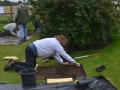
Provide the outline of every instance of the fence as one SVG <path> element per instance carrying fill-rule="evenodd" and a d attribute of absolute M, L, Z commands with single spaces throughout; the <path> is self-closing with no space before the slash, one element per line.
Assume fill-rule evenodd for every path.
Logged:
<path fill-rule="evenodd" d="M 13 21 L 14 14 L 16 7 L 16 6 L 11 4 L 11 6 L 4 6 L 2 7 L 3 9 L 4 10 L 0 9 L 0 23 L 5 23 L 3 22 L 7 23 L 5 22 L 9 23 Z M 31 5 L 26 5 L 27 7 L 31 7 Z M 3 18 L 4 16 L 4 20 Z"/>

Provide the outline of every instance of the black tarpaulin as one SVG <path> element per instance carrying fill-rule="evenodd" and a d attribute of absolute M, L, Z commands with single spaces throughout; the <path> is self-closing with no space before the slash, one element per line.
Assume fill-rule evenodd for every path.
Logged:
<path fill-rule="evenodd" d="M 8 36 L 4 37 L 0 37 L 0 45 L 18 45 L 22 43 L 19 43 L 19 39 L 20 38 L 11 36 Z M 26 40 L 28 40 L 32 38 L 34 36 L 27 36 Z"/>
<path fill-rule="evenodd" d="M 78 77 L 75 79 L 79 81 L 76 82 L 78 83 L 70 82 L 55 84 L 51 84 L 41 83 L 37 83 L 35 87 L 23 87 L 22 84 L 0 84 L 0 90 L 118 90 L 103 76 L 96 76 L 89 78 L 87 78 L 83 76 L 84 77 L 80 76 L 82 77 Z"/>
<path fill-rule="evenodd" d="M 78 79 L 77 84 L 80 89 L 81 90 L 118 90 L 103 76 L 96 76 L 89 78 L 87 78 L 83 76 L 84 77 L 77 77 L 77 81 Z"/>
<path fill-rule="evenodd" d="M 22 87 L 22 84 L 0 84 L 0 90 L 78 90 L 80 89 L 76 86 L 78 85 L 76 85 L 72 82 L 68 82 L 66 83 L 52 84 L 47 85 L 49 84 L 42 84 L 40 83 L 35 86 L 37 87 Z"/>

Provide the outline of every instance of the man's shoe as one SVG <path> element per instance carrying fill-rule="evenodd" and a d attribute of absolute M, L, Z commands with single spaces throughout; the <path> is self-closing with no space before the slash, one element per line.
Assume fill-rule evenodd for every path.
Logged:
<path fill-rule="evenodd" d="M 6 36 L 5 33 L 6 32 L 1 32 L 0 34 L 1 38 L 2 36 Z"/>
<path fill-rule="evenodd" d="M 12 69 L 11 64 L 14 64 L 16 62 L 14 60 L 10 59 L 6 66 L 4 67 L 4 71 L 8 71 L 8 70 Z"/>
<path fill-rule="evenodd" d="M 20 44 L 26 41 L 26 39 L 21 39 L 20 41 L 19 39 L 19 44 Z"/>
<path fill-rule="evenodd" d="M 1 31 L 0 33 L 0 37 L 2 37 Z"/>
<path fill-rule="evenodd" d="M 0 37 L 1 37 L 5 34 L 3 32 L 0 32 Z"/>

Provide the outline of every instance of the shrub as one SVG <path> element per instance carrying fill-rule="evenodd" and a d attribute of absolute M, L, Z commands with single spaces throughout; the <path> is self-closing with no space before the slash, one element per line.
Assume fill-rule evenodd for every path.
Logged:
<path fill-rule="evenodd" d="M 116 23 L 118 19 L 116 17 L 116 13 L 114 13 L 115 10 L 112 5 L 111 0 L 39 0 L 33 1 L 35 0 L 30 0 L 31 4 L 32 4 L 33 8 L 31 9 L 34 14 L 32 15 L 36 15 L 40 17 L 39 18 L 43 20 L 44 24 L 43 32 L 44 32 L 41 36 L 42 38 L 46 37 L 50 37 L 55 35 L 62 34 L 66 36 L 69 40 L 68 48 L 69 46 L 72 50 L 72 48 L 77 47 L 79 48 L 84 47 L 90 45 L 97 45 L 99 42 L 99 45 L 103 45 L 107 44 L 111 39 L 112 41 L 112 35 L 118 30 L 114 27 L 116 27 Z"/>

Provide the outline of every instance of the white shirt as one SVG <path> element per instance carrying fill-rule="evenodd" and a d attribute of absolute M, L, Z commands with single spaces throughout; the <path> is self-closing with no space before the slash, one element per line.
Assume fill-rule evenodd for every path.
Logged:
<path fill-rule="evenodd" d="M 35 45 L 37 49 L 37 53 L 38 57 L 45 58 L 50 57 L 48 56 L 53 56 L 58 62 L 62 64 L 63 63 L 63 59 L 59 56 L 61 56 L 67 60 L 68 61 L 72 63 L 76 63 L 76 61 L 66 53 L 64 49 L 61 45 L 59 41 L 55 38 L 44 38 L 46 39 L 37 40 L 33 42 Z"/>
<path fill-rule="evenodd" d="M 8 24 L 3 27 L 6 31 L 11 31 L 9 32 L 13 35 L 18 35 L 14 32 L 17 30 L 16 25 L 16 23 L 12 23 Z"/>

